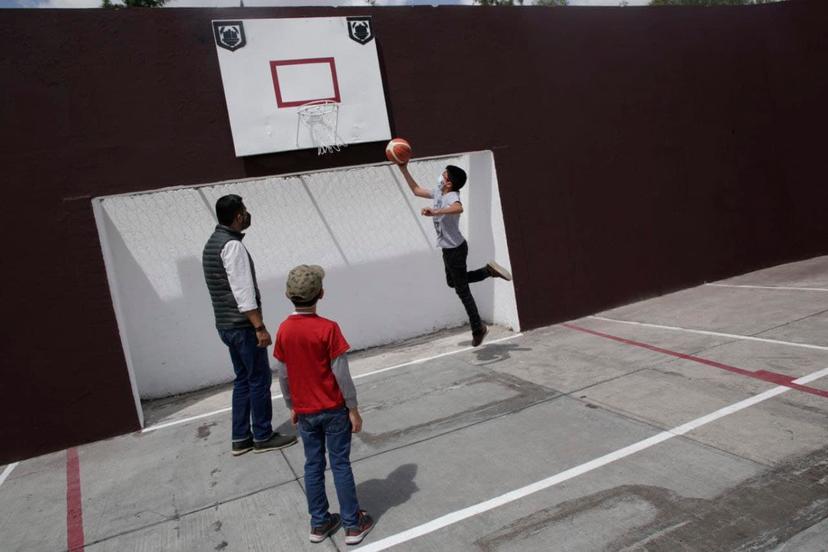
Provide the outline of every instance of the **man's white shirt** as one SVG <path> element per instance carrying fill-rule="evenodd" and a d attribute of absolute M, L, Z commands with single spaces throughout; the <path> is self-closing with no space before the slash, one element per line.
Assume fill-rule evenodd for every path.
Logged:
<path fill-rule="evenodd" d="M 226 243 L 221 252 L 221 256 L 232 292 L 237 303 L 240 312 L 247 312 L 258 308 L 256 300 L 255 287 L 248 252 L 240 240 L 231 240 Z"/>

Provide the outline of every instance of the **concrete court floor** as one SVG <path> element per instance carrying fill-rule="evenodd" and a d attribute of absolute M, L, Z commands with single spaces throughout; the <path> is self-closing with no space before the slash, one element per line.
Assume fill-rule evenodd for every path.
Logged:
<path fill-rule="evenodd" d="M 601 550 L 702 551 L 826 551 L 828 543 L 828 256 L 764 270 L 607 311 L 599 315 L 516 335 L 498 328 L 485 347 L 470 350 L 466 332 L 452 331 L 354 355 L 353 362 L 366 430 L 354 438 L 352 460 L 362 505 L 377 518 L 377 526 L 357 550 L 597 551 Z M 229 452 L 229 413 L 227 388 L 145 404 L 148 430 L 24 461 L 12 469 L 0 466 L 0 548 L 3 552 L 80 549 L 91 551 L 256 551 L 345 550 L 343 531 L 318 546 L 308 543 L 302 476 L 302 447 L 233 458 Z M 283 401 L 274 400 L 274 421 L 289 432 Z M 331 487 L 332 511 L 338 507 Z"/>

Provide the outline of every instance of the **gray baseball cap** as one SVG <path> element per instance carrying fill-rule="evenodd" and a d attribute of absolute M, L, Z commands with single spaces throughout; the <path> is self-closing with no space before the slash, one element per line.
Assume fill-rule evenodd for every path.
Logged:
<path fill-rule="evenodd" d="M 286 287 L 286 295 L 289 299 L 302 302 L 306 302 L 311 301 L 317 297 L 322 289 L 322 282 L 325 275 L 324 269 L 320 266 L 316 265 L 303 265 L 297 266 L 290 270 L 287 278 Z"/>

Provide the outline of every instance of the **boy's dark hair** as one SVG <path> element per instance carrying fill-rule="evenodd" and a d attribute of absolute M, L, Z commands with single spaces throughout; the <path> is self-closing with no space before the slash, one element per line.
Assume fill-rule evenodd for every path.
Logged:
<path fill-rule="evenodd" d="M 244 206 L 240 196 L 233 194 L 229 194 L 218 199 L 215 206 L 217 219 L 220 224 L 227 226 L 231 225 L 237 213 L 243 210 Z"/>
<path fill-rule="evenodd" d="M 319 298 L 319 293 L 316 297 L 309 301 L 294 300 L 291 296 L 290 300 L 295 307 L 309 307 L 313 306 L 318 302 Z"/>
<path fill-rule="evenodd" d="M 453 165 L 448 165 L 445 169 L 448 174 L 448 178 L 452 185 L 452 191 L 458 192 L 465 184 L 467 179 L 467 175 L 465 171 L 461 168 Z"/>

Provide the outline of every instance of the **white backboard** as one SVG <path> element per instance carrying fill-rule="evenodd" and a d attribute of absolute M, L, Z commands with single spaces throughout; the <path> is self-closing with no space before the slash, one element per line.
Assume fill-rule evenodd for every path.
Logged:
<path fill-rule="evenodd" d="M 213 31 L 236 154 L 240 156 L 305 149 L 316 147 L 310 129 L 299 121 L 298 110 L 303 104 L 323 100 L 331 101 L 333 113 L 325 115 L 326 122 L 333 125 L 338 138 L 345 144 L 388 140 L 391 136 L 371 17 L 334 17 L 324 18 L 213 20 Z"/>

